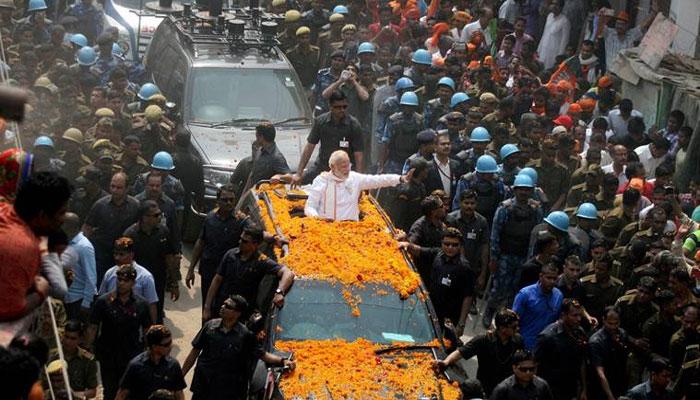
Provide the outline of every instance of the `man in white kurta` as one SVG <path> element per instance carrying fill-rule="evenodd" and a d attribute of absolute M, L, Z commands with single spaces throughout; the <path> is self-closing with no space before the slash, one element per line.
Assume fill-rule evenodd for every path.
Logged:
<path fill-rule="evenodd" d="M 547 18 L 543 34 L 537 50 L 538 51 L 539 59 L 544 65 L 546 69 L 554 67 L 556 57 L 565 53 L 566 47 L 569 43 L 570 23 L 566 17 L 562 14 L 558 1 L 554 1 L 551 5 L 550 12 Z"/>
<path fill-rule="evenodd" d="M 313 180 L 312 184 L 304 189 L 308 195 L 304 210 L 306 216 L 339 221 L 346 220 L 358 221 L 359 217 L 359 208 L 358 204 L 361 191 L 394 186 L 408 181 L 413 171 L 409 171 L 405 176 L 394 174 L 368 175 L 355 172 L 350 170 L 350 159 L 344 151 L 336 151 L 330 157 L 329 161 L 330 171 L 322 173 Z"/>

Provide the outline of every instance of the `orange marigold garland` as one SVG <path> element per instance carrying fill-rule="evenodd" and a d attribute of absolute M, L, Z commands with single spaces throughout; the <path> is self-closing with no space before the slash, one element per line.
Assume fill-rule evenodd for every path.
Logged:
<path fill-rule="evenodd" d="M 420 285 L 419 275 L 408 266 L 398 248 L 398 242 L 393 238 L 379 212 L 365 196 L 361 198 L 359 206 L 362 217 L 360 221 L 342 221 L 330 222 L 312 218 L 292 217 L 291 213 L 303 209 L 304 200 L 291 200 L 279 197 L 272 189 L 263 186 L 260 190 L 266 190 L 275 213 L 276 222 L 289 241 L 289 253 L 279 260 L 291 268 L 297 275 L 336 282 L 346 286 L 363 286 L 367 283 L 388 284 L 404 299 L 413 294 Z M 260 205 L 267 231 L 275 232 L 262 199 Z M 355 310 L 359 301 L 348 301 Z M 278 194 L 281 187 L 276 187 Z"/>
<path fill-rule="evenodd" d="M 459 399 L 459 390 L 456 382 L 450 383 L 444 379 L 438 379 L 431 368 L 432 355 L 425 352 L 399 350 L 382 356 L 376 355 L 374 351 L 383 348 L 363 339 L 359 339 L 353 342 L 334 340 L 278 341 L 275 346 L 282 351 L 294 352 L 297 365 L 296 369 L 282 379 L 280 384 L 286 398 L 304 398 L 313 393 L 318 398 L 346 399 L 350 398 L 367 400 L 380 399 L 393 399 L 395 392 L 407 399 L 416 399 L 420 396 L 442 395 L 447 400 Z"/>

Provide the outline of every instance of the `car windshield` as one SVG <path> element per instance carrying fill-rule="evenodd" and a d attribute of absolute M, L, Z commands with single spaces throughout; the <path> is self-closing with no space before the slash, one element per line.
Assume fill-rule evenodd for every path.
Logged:
<path fill-rule="evenodd" d="M 278 121 L 304 116 L 306 111 L 303 107 L 302 88 L 289 70 L 264 69 L 200 68 L 195 70 L 190 92 L 190 103 L 188 120 L 211 123 L 222 123 L 233 120 L 263 120 Z"/>
<path fill-rule="evenodd" d="M 277 330 L 277 338 L 281 340 L 312 340 L 343 339 L 349 341 L 363 338 L 375 343 L 390 344 L 395 342 L 426 343 L 434 339 L 434 333 L 425 304 L 415 294 L 403 301 L 390 286 L 367 285 L 363 288 L 344 288 L 326 281 L 312 280 L 297 280 L 293 288 L 285 298 L 285 306 L 279 313 L 278 322 L 281 329 Z M 352 315 L 350 307 L 342 294 L 346 290 L 361 298 L 359 305 L 360 315 L 356 317 Z"/>

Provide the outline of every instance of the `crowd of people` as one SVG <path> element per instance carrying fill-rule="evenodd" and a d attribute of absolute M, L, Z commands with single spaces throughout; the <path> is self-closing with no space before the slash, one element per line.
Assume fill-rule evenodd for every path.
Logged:
<path fill-rule="evenodd" d="M 619 52 L 636 45 L 659 12 L 668 14 L 669 1 L 504 0 L 272 1 L 260 5 L 284 18 L 278 40 L 307 94 L 315 117 L 298 165 L 291 166 L 275 144 L 276 128 L 268 122 L 256 126 L 253 154 L 239 162 L 228 183 L 218 188 L 215 208 L 207 214 L 192 250 L 184 285 L 200 288 L 203 326 L 182 366 L 170 355 L 173 334 L 165 324 L 164 299 L 179 300 L 186 210 L 204 205 L 203 166 L 175 107 L 120 45 L 118 29 L 105 25 L 102 4 L 84 0 L 73 5 L 45 0 L 0 0 L 1 71 L 7 82 L 29 93 L 25 120 L 17 128 L 0 119 L 4 153 L 0 154 L 0 321 L 4 332 L 32 317 L 32 333 L 19 333 L 0 353 L 0 380 L 7 399 L 64 398 L 69 387 L 75 397 L 110 399 L 183 399 L 188 370 L 195 370 L 190 389 L 196 399 L 245 398 L 251 367 L 257 360 L 291 369 L 295 362 L 264 352 L 257 337 L 267 301 L 281 308 L 295 274 L 263 250 L 284 244 L 287 239 L 264 231 L 235 206 L 247 189 L 264 178 L 299 186 L 308 193 L 306 218 L 360 220 L 357 202 L 362 192 L 372 190 L 399 230 L 398 245 L 412 256 L 446 335 L 455 338 L 453 352 L 433 365 L 437 373 L 475 355 L 478 373 L 461 385 L 464 399 L 700 399 L 700 268 L 700 180 L 677 185 L 694 133 L 681 110 L 670 110 L 659 130 L 621 90 L 621 80 L 610 71 Z M 470 318 L 486 330 L 461 344 Z M 51 319 L 57 323 L 61 343 L 53 339 Z M 268 276 L 276 283 L 268 288 L 259 285 Z"/>

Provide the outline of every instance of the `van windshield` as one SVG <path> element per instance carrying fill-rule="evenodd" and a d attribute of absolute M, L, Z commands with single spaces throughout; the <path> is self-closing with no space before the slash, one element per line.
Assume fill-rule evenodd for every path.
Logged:
<path fill-rule="evenodd" d="M 211 123 L 219 123 L 232 120 L 261 119 L 277 121 L 306 116 L 306 111 L 303 105 L 303 89 L 290 71 L 269 69 L 199 68 L 194 70 L 193 79 L 191 86 L 187 120 L 192 121 Z"/>

